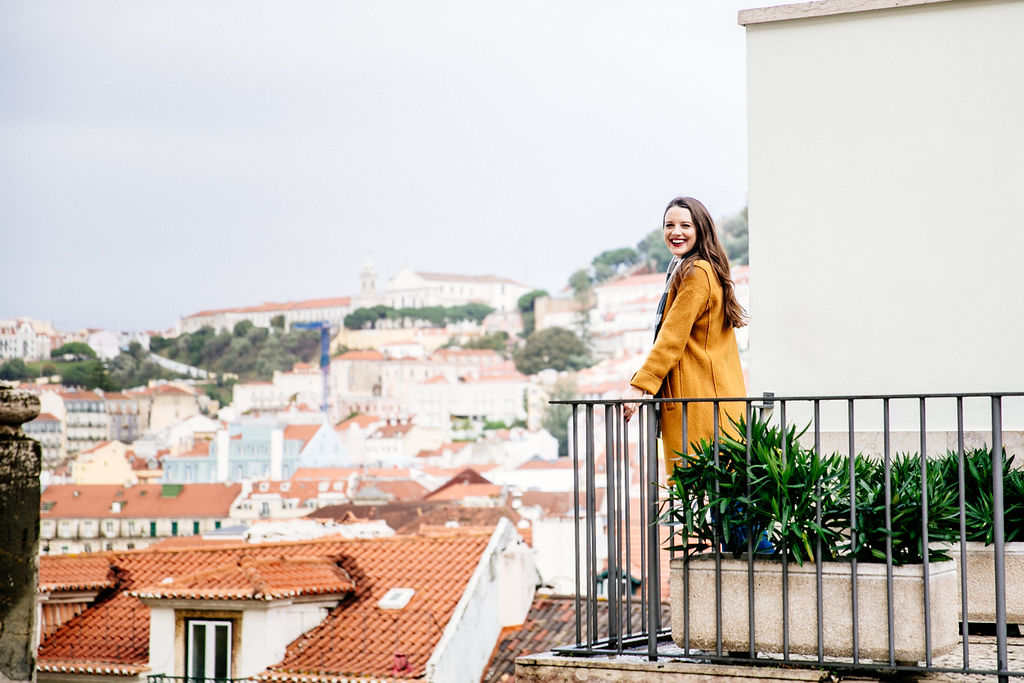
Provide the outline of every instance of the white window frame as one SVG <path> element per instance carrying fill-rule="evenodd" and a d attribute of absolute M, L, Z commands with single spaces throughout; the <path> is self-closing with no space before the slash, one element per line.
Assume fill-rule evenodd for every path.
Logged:
<path fill-rule="evenodd" d="M 189 678 L 197 680 L 212 680 L 225 681 L 231 679 L 232 667 L 232 632 L 233 624 L 231 620 L 208 619 L 190 619 L 187 623 L 187 634 L 186 665 Z M 216 641 L 216 635 L 218 628 L 226 628 L 226 652 L 224 652 L 224 676 L 217 676 L 217 661 L 218 657 Z M 203 626 L 205 631 L 203 646 L 204 657 L 202 663 L 194 661 L 194 654 L 196 650 L 197 626 Z"/>

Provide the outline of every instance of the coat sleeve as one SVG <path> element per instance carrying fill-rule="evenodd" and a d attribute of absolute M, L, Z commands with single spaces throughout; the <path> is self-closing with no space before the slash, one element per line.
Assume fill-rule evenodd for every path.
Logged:
<path fill-rule="evenodd" d="M 704 269 L 695 266 L 685 278 L 665 315 L 656 340 L 643 365 L 634 375 L 630 381 L 631 385 L 639 388 L 650 394 L 657 394 L 667 374 L 680 362 L 694 322 L 708 308 L 711 294 L 711 286 L 708 274 Z"/>

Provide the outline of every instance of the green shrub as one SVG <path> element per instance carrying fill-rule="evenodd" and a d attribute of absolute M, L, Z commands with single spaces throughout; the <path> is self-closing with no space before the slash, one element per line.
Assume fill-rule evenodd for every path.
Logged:
<path fill-rule="evenodd" d="M 711 442 L 695 444 L 695 454 L 682 457 L 686 465 L 677 467 L 669 480 L 668 499 L 660 521 L 680 525 L 669 546 L 693 554 L 713 548 L 717 538 L 737 557 L 747 549 L 747 533 L 771 543 L 775 554 L 785 554 L 798 563 L 816 560 L 815 551 L 820 540 L 822 560 L 858 559 L 864 561 L 885 561 L 887 540 L 891 538 L 893 564 L 922 562 L 921 462 L 918 455 L 896 456 L 889 465 L 891 527 L 885 524 L 885 464 L 858 454 L 853 461 L 855 490 L 854 525 L 850 524 L 850 458 L 837 454 L 821 455 L 799 443 L 800 433 L 792 426 L 786 433 L 755 416 L 750 425 L 750 453 L 748 462 L 745 420 L 733 424 L 739 437 L 721 436 L 717 463 Z M 952 542 L 958 535 L 957 483 L 945 480 L 940 462 L 927 463 L 926 487 L 928 495 L 929 543 Z M 929 560 L 949 559 L 941 547 L 929 550 Z"/>

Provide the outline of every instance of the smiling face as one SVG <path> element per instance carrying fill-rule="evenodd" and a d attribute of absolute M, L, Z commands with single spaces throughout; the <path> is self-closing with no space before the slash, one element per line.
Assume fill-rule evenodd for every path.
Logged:
<path fill-rule="evenodd" d="M 682 257 L 695 248 L 697 244 L 697 229 L 694 223 L 689 209 L 677 206 L 671 206 L 664 215 L 664 240 L 670 252 L 675 256 Z"/>

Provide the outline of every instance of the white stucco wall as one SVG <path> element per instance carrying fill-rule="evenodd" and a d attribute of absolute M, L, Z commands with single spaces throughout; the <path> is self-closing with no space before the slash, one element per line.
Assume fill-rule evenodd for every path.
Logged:
<path fill-rule="evenodd" d="M 478 683 L 493 651 L 502 627 L 523 623 L 532 601 L 537 578 L 531 554 L 510 522 L 502 517 L 495 529 L 477 567 L 426 666 L 425 680 L 440 683 Z"/>
<path fill-rule="evenodd" d="M 1024 183 L 1024 81 L 1019 75 L 1024 53 L 1019 29 L 1024 23 L 1024 1 L 965 2 L 957 0 L 926 5 L 748 25 L 749 188 L 751 273 L 750 394 L 773 390 L 778 395 L 1022 390 L 1024 382 L 1021 342 L 1024 337 L 1019 271 L 1024 248 L 1024 206 L 1015 196 Z M 968 428 L 987 429 L 991 420 L 987 403 L 967 406 Z M 1024 418 L 1020 400 L 1007 402 L 1006 427 L 1020 429 Z M 917 405 L 902 408 L 893 428 L 916 427 Z M 955 425 L 948 409 L 928 422 L 931 429 Z"/>
<path fill-rule="evenodd" d="M 144 600 L 150 608 L 149 670 L 153 674 L 159 673 L 181 676 L 187 672 L 177 670 L 175 648 L 184 646 L 175 642 L 175 609 L 228 611 L 241 613 L 241 648 L 232 654 L 234 665 L 234 676 L 241 678 L 249 677 L 281 661 L 290 642 L 324 620 L 329 610 L 337 605 L 338 600 L 319 599 L 308 602 L 295 602 L 288 600 L 265 602 L 249 601 L 243 602 L 229 601 L 213 604 L 208 601 L 162 601 Z"/>

